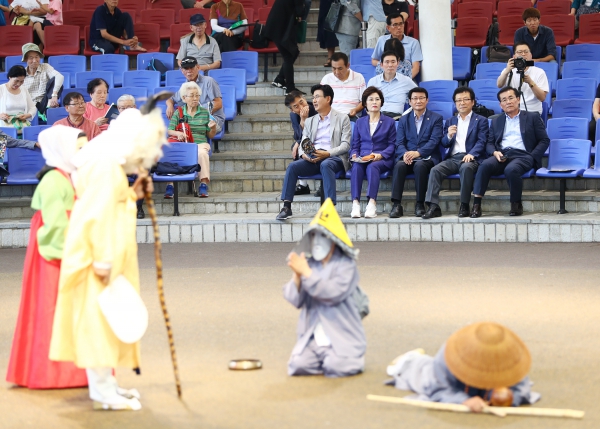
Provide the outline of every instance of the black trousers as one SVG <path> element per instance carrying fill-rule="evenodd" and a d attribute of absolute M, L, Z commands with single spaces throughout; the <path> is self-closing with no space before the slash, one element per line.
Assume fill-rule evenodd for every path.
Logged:
<path fill-rule="evenodd" d="M 527 152 L 516 149 L 511 149 L 503 152 L 507 159 L 505 162 L 500 162 L 493 156 L 481 163 L 478 169 L 475 179 L 473 194 L 484 196 L 488 186 L 490 177 L 505 174 L 510 190 L 510 203 L 521 202 L 523 185 L 523 180 L 522 175 L 534 167 L 534 158 Z"/>
<path fill-rule="evenodd" d="M 217 33 L 212 36 L 217 42 L 221 53 L 226 52 L 230 52 L 238 50 L 242 46 L 243 42 L 242 37 L 238 35 L 228 36 L 221 32 L 222 33 Z"/>
<path fill-rule="evenodd" d="M 394 167 L 392 183 L 392 191 L 391 198 L 394 203 L 400 203 L 402 199 L 405 180 L 408 174 L 414 173 L 415 177 L 416 201 L 419 203 L 424 203 L 427 189 L 428 179 L 428 175 L 435 163 L 431 160 L 418 160 L 409 165 L 405 164 L 403 160 L 399 160 Z"/>
<path fill-rule="evenodd" d="M 288 90 L 295 89 L 294 74 L 294 70 L 293 66 L 300 52 L 297 45 L 289 40 L 282 43 L 274 40 L 275 44 L 283 58 L 283 63 L 278 75 L 278 81 L 284 80 Z"/>

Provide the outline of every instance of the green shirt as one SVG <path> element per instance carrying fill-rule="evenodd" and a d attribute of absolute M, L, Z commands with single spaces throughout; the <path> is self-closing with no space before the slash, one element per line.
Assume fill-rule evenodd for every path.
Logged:
<path fill-rule="evenodd" d="M 198 106 L 196 113 L 194 116 L 189 115 L 187 111 L 187 105 L 183 105 L 182 109 L 184 118 L 187 118 L 187 122 L 190 127 L 195 144 L 208 143 L 206 135 L 210 130 L 208 126 L 209 120 L 209 111 L 201 106 Z M 169 130 L 176 130 L 180 118 L 179 113 L 179 109 L 176 109 L 169 123 Z"/>
<path fill-rule="evenodd" d="M 66 179 L 58 170 L 52 170 L 44 175 L 36 189 L 32 198 L 31 207 L 35 210 L 40 210 L 42 215 L 43 225 L 37 232 L 38 248 L 40 254 L 45 260 L 62 259 L 64 245 L 69 218 L 66 212 L 72 210 L 75 196 L 73 187 L 68 179 Z"/>

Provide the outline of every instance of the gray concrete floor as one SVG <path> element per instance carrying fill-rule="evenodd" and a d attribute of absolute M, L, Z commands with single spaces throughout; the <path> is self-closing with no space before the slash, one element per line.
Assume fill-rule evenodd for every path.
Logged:
<path fill-rule="evenodd" d="M 166 296 L 173 323 L 183 388 L 183 402 L 176 398 L 165 330 L 155 289 L 152 246 L 140 246 L 142 294 L 150 313 L 150 326 L 142 342 L 142 376 L 121 368 L 116 372 L 122 386 L 139 388 L 144 408 L 139 412 L 93 412 L 85 388 L 59 391 L 30 391 L 4 383 L 0 388 L 0 427 L 5 428 L 295 428 L 548 428 L 600 428 L 600 361 L 600 296 L 598 258 L 599 244 L 465 244 L 437 243 L 360 243 L 359 266 L 362 286 L 370 296 L 372 313 L 364 321 L 368 342 L 365 373 L 355 377 L 331 380 L 320 377 L 291 378 L 286 375 L 286 362 L 292 348 L 298 311 L 281 298 L 281 287 L 291 274 L 284 263 L 290 244 L 224 244 L 168 245 L 164 248 Z M 400 353 L 421 346 L 432 355 L 452 332 L 468 323 L 485 320 L 501 322 L 516 331 L 529 346 L 533 359 L 531 377 L 543 400 L 536 406 L 579 409 L 587 411 L 583 421 L 453 414 L 366 401 L 366 394 L 402 396 L 407 393 L 383 385 L 386 364 Z M 24 250 L 0 250 L 0 370 L 6 370 L 19 301 Z M 228 360 L 243 357 L 260 358 L 265 369 L 241 373 L 227 370 Z"/>

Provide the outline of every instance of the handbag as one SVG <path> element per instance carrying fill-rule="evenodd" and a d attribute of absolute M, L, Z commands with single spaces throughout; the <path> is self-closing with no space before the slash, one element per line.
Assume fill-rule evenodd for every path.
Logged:
<path fill-rule="evenodd" d="M 303 20 L 298 23 L 297 22 L 297 26 L 296 31 L 297 29 L 296 39 L 297 43 L 306 43 L 307 25 L 307 20 Z"/>
<path fill-rule="evenodd" d="M 23 26 L 27 26 L 29 23 L 30 19 L 29 15 L 25 15 L 23 14 L 21 15 L 15 15 L 15 16 L 11 23 L 13 25 Z"/>
<path fill-rule="evenodd" d="M 343 12 L 343 5 L 338 1 L 334 1 L 331 5 L 324 22 L 324 29 L 335 33 L 338 29 L 341 21 L 341 17 Z"/>
<path fill-rule="evenodd" d="M 253 30 L 252 35 L 252 39 L 250 42 L 250 46 L 256 49 L 263 49 L 269 47 L 269 41 L 263 34 L 264 29 L 265 25 L 259 23 L 259 21 L 256 21 Z"/>
<path fill-rule="evenodd" d="M 175 130 L 176 131 L 184 132 L 186 136 L 185 142 L 193 143 L 194 139 L 189 125 L 186 118 L 184 118 L 182 107 L 178 107 L 179 117 L 179 122 Z M 174 136 L 169 136 L 168 142 L 181 142 L 178 138 Z"/>

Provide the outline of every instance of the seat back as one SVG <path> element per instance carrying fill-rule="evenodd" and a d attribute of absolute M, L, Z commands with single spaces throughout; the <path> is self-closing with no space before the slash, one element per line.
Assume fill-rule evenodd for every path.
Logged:
<path fill-rule="evenodd" d="M 169 145 L 165 145 L 162 147 L 163 155 L 159 162 L 165 162 L 176 163 L 182 166 L 187 166 L 199 163 L 198 162 L 198 152 L 196 144 L 182 143 L 170 143 Z"/>
<path fill-rule="evenodd" d="M 420 82 L 419 86 L 426 89 L 428 92 L 428 97 L 430 101 L 435 101 L 448 102 L 452 100 L 452 96 L 455 89 L 458 88 L 458 82 L 454 80 L 431 80 L 433 81 Z"/>
<path fill-rule="evenodd" d="M 63 75 L 69 75 L 71 85 L 74 85 L 76 80 L 76 73 L 86 71 L 86 57 L 77 55 L 62 55 L 60 56 L 53 56 L 48 59 L 48 63 Z M 66 95 L 65 91 L 69 92 L 65 89 L 63 91 L 63 95 Z"/>
<path fill-rule="evenodd" d="M 162 62 L 168 70 L 175 70 L 175 55 L 171 53 L 159 52 L 152 52 L 150 53 L 140 53 L 137 57 L 137 70 L 147 70 L 148 67 L 152 59 L 156 59 Z"/>
<path fill-rule="evenodd" d="M 502 110 L 498 101 L 497 98 L 489 99 L 481 99 L 477 98 L 477 102 L 481 104 L 487 108 L 494 111 L 494 114 L 501 114 Z"/>
<path fill-rule="evenodd" d="M 206 23 L 206 34 L 210 35 L 212 33 L 212 29 L 210 19 L 210 9 L 204 9 L 193 8 L 189 9 L 182 9 L 179 13 L 180 16 L 179 21 L 180 24 L 189 24 L 190 19 L 193 15 L 197 14 L 201 14 L 204 16 Z"/>
<path fill-rule="evenodd" d="M 133 71 L 126 71 L 123 75 L 123 86 L 134 87 L 145 87 L 148 91 L 152 90 L 160 85 L 160 72 L 156 71 L 142 70 L 135 70 Z"/>
<path fill-rule="evenodd" d="M 452 49 L 453 73 L 453 80 L 468 80 L 471 76 L 471 64 L 472 58 L 471 53 L 471 49 L 467 47 L 461 47 L 453 46 Z"/>
<path fill-rule="evenodd" d="M 114 87 L 114 73 L 111 71 L 94 70 L 96 71 L 91 71 L 79 72 L 75 74 L 75 86 L 78 88 L 86 88 L 88 83 L 92 80 L 96 78 L 101 78 L 105 80 L 109 85 L 109 89 Z M 106 56 L 107 55 L 101 55 L 103 56 L 98 56 L 98 58 Z"/>
<path fill-rule="evenodd" d="M 185 77 L 181 72 L 180 70 L 173 70 L 171 71 L 167 71 L 166 74 L 165 85 L 168 86 L 173 86 L 179 88 L 182 84 L 186 82 L 186 78 Z"/>
<path fill-rule="evenodd" d="M 477 80 L 482 79 L 490 79 L 497 80 L 502 71 L 506 67 L 506 63 L 501 63 L 496 62 L 492 63 L 482 63 L 477 65 L 476 70 L 476 76 L 475 74 Z"/>
<path fill-rule="evenodd" d="M 554 91 L 556 90 L 558 77 L 559 68 L 558 63 L 544 62 L 536 62 L 535 67 L 541 68 L 546 74 L 549 84 L 551 84 Z"/>
<path fill-rule="evenodd" d="M 63 22 L 75 26 L 79 27 L 79 40 L 85 40 L 85 27 L 90 25 L 90 24 L 94 10 L 74 10 L 64 11 L 63 9 Z"/>
<path fill-rule="evenodd" d="M 145 23 L 149 23 L 158 24 L 160 28 L 160 32 L 161 38 L 169 38 L 170 32 L 170 26 L 175 24 L 175 11 L 167 9 L 147 9 L 141 11 L 140 18 L 140 22 Z"/>
<path fill-rule="evenodd" d="M 243 101 L 246 99 L 247 91 L 245 73 L 246 75 L 246 69 L 234 69 L 224 68 L 222 69 L 218 69 L 210 70 L 208 75 L 216 80 L 219 85 L 231 85 L 235 87 L 236 91 L 236 101 Z"/>
<path fill-rule="evenodd" d="M 351 69 L 352 68 L 353 70 L 355 66 L 362 65 L 367 65 L 372 66 L 371 57 L 374 51 L 374 48 L 366 48 L 362 49 L 354 49 L 350 51 L 350 56 L 349 60 Z"/>
<path fill-rule="evenodd" d="M 132 12 L 135 11 L 135 14 L 130 15 L 134 21 L 134 22 L 141 17 L 141 11 L 146 10 L 146 5 L 150 2 L 143 0 L 119 0 L 118 5 L 119 10 L 127 10 Z"/>
<path fill-rule="evenodd" d="M 193 10 L 200 11 L 204 9 L 198 9 L 194 8 L 190 9 L 182 9 L 182 6 L 180 0 L 159 0 L 161 1 L 151 2 L 147 3 L 147 9 L 167 9 L 175 11 L 175 22 L 181 22 L 179 14 L 185 10 Z M 184 22 L 189 23 L 189 20 Z M 211 9 L 205 9 L 209 11 Z"/>
<path fill-rule="evenodd" d="M 497 9 L 497 17 L 513 15 L 521 16 L 524 10 L 531 7 L 531 2 L 528 0 L 515 0 L 511 1 L 499 1 Z M 544 1 L 539 3 L 545 3 Z"/>
<path fill-rule="evenodd" d="M 360 65 L 352 66 L 351 68 L 354 72 L 359 73 L 364 77 L 365 83 L 368 83 L 371 78 L 375 76 L 375 74 L 376 68 L 373 66 L 369 64 L 370 65 L 364 65 Z"/>
<path fill-rule="evenodd" d="M 37 125 L 35 126 L 24 127 L 23 130 L 23 139 L 25 140 L 36 141 L 37 143 L 39 134 L 44 130 L 51 127 L 51 125 Z"/>
<path fill-rule="evenodd" d="M 596 13 L 590 14 L 580 15 L 579 20 L 579 38 L 577 39 L 577 43 L 600 43 L 600 14 Z"/>
<path fill-rule="evenodd" d="M 83 98 L 86 103 L 91 101 L 91 97 L 89 93 L 87 91 L 87 87 L 77 87 L 71 89 L 70 92 L 76 92 L 82 95 Z"/>
<path fill-rule="evenodd" d="M 222 68 L 242 69 L 246 70 L 246 77 L 245 84 L 255 84 L 258 79 L 258 53 L 249 51 L 235 51 L 233 52 L 225 52 L 221 54 L 222 60 Z"/>
<path fill-rule="evenodd" d="M 600 61 L 600 45 L 596 44 L 578 44 L 574 45 L 566 46 L 566 62 L 573 61 Z"/>
<path fill-rule="evenodd" d="M 562 73 L 562 78 L 589 78 L 594 79 L 598 82 L 600 82 L 600 61 L 570 61 L 564 63 Z"/>
<path fill-rule="evenodd" d="M 490 23 L 490 19 L 488 18 L 480 17 L 476 19 L 470 18 L 457 18 L 457 24 L 455 42 L 455 46 L 472 47 L 478 47 L 480 48 L 486 44 L 486 39 L 488 30 Z"/>
<path fill-rule="evenodd" d="M 18 135 L 17 133 L 17 129 L 13 127 L 0 127 L 0 131 L 4 132 L 7 135 L 12 138 L 16 139 Z"/>
<path fill-rule="evenodd" d="M 109 93 L 108 102 L 112 104 L 116 104 L 119 98 L 123 95 L 132 95 L 136 100 L 136 106 L 139 108 L 146 101 L 149 91 L 146 87 L 134 87 L 126 85 L 120 88 L 113 88 Z M 151 89 L 154 90 L 154 88 Z"/>
<path fill-rule="evenodd" d="M 585 170 L 590 166 L 591 146 L 591 141 L 584 139 L 556 139 L 550 141 L 549 149 L 548 170 Z"/>
<path fill-rule="evenodd" d="M 543 17 L 543 25 L 550 27 L 553 31 L 555 36 L 555 41 L 557 46 L 566 46 L 571 44 L 574 42 L 575 30 L 575 17 L 572 15 L 550 15 Z"/>
<path fill-rule="evenodd" d="M 223 107 L 225 116 L 225 120 L 229 121 L 234 120 L 237 114 L 236 92 L 236 88 L 231 85 L 219 85 L 221 91 Z"/>
<path fill-rule="evenodd" d="M 3 84 L 8 82 L 7 72 L 0 72 L 0 84 Z"/>
<path fill-rule="evenodd" d="M 167 118 L 166 113 L 166 102 L 164 101 L 160 101 L 158 102 L 157 103 L 157 108 L 159 108 L 161 112 L 162 117 L 166 127 L 168 128 L 170 120 Z M 179 90 L 179 86 L 167 86 L 163 87 L 158 87 L 153 90 L 152 93 L 156 94 L 160 92 L 165 91 L 175 93 Z"/>
<path fill-rule="evenodd" d="M 39 172 L 45 164 L 45 161 L 39 148 L 33 150 L 22 148 L 8 148 L 7 150 L 9 161 L 9 170 L 10 174 L 7 178 L 7 184 L 12 185 L 17 185 L 36 184 L 39 182 L 36 177 L 37 172 Z"/>
<path fill-rule="evenodd" d="M 583 118 L 574 118 L 567 117 L 563 118 L 552 118 L 547 120 L 547 131 L 549 139 L 587 139 L 588 135 L 588 121 Z"/>
<path fill-rule="evenodd" d="M 514 35 L 516 31 L 524 25 L 521 15 L 498 15 L 499 33 L 498 37 L 500 44 L 505 45 L 512 45 L 514 41 Z"/>
<path fill-rule="evenodd" d="M 137 23 L 134 27 L 136 37 L 138 37 L 139 43 L 149 52 L 156 52 L 160 51 L 160 25 L 153 23 Z M 138 51 L 125 51 L 127 54 L 136 55 L 140 52 Z"/>
<path fill-rule="evenodd" d="M 120 54 L 104 54 L 106 55 L 93 56 L 90 58 L 91 66 L 91 72 L 104 71 L 113 73 L 114 85 L 119 86 L 123 86 L 123 73 L 128 70 L 128 57 Z M 84 86 L 78 84 L 76 86 Z"/>
<path fill-rule="evenodd" d="M 45 47 L 43 52 L 47 55 L 78 55 L 80 48 L 80 27 L 76 25 L 53 25 L 44 27 Z"/>
<path fill-rule="evenodd" d="M 453 116 L 455 108 L 454 102 L 430 101 L 429 101 L 427 104 L 427 110 L 430 110 L 442 115 L 443 119 L 447 119 Z"/>
<path fill-rule="evenodd" d="M 589 98 L 591 94 L 595 94 L 597 86 L 597 82 L 595 79 L 581 78 L 570 78 L 566 79 L 561 79 L 557 81 L 556 99 L 582 99 Z"/>
<path fill-rule="evenodd" d="M 481 53 L 480 62 L 482 63 L 486 63 L 488 62 L 487 57 L 487 52 L 489 48 L 488 46 L 483 46 L 481 49 Z M 511 45 L 505 45 L 505 47 L 509 49 L 511 56 L 513 55 L 513 46 Z"/>
<path fill-rule="evenodd" d="M 77 5 L 75 6 L 75 2 L 72 6 L 71 9 L 72 9 L 77 6 L 77 9 L 87 10 L 91 10 L 93 11 L 99 6 L 103 4 L 104 3 L 100 0 L 77 0 Z"/>
<path fill-rule="evenodd" d="M 489 19 L 491 21 L 493 17 L 494 8 L 494 4 L 492 2 L 484 1 L 473 1 L 471 2 L 464 2 L 458 4 L 458 15 L 459 19 L 464 18 L 470 19 L 471 18 L 480 18 L 480 17 Z"/>
<path fill-rule="evenodd" d="M 488 100 L 492 100 L 496 99 L 499 89 L 496 84 L 496 79 L 477 79 L 469 81 L 469 87 L 472 88 L 475 93 L 476 99 L 478 101 L 484 99 Z"/>
<path fill-rule="evenodd" d="M 545 21 L 545 17 L 551 15 L 566 15 L 570 13 L 571 5 L 571 0 L 554 0 L 550 1 L 546 0 L 547 1 L 539 1 L 536 6 Z"/>
<path fill-rule="evenodd" d="M 179 50 L 181 44 L 180 41 L 183 36 L 191 33 L 190 24 L 188 23 L 181 24 L 175 24 L 171 25 L 170 30 L 170 44 L 167 52 L 173 53 L 177 53 Z"/>
<path fill-rule="evenodd" d="M 19 26 L 8 25 L 4 26 L 0 26 L 0 49 L 0 57 L 4 57 L 14 55 L 22 55 L 21 48 L 24 44 L 33 42 L 33 36 L 32 27 L 28 26 Z"/>
<path fill-rule="evenodd" d="M 592 111 L 593 99 L 558 99 L 554 101 L 552 108 L 552 118 L 562 118 L 566 117 L 585 118 L 589 122 L 592 116 Z"/>
<path fill-rule="evenodd" d="M 47 109 L 47 123 L 48 125 L 52 125 L 57 121 L 65 118 L 68 117 L 68 113 L 64 107 L 59 107 L 57 108 L 51 108 Z"/>

